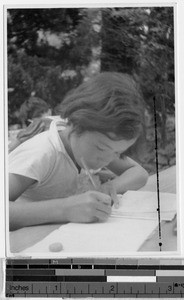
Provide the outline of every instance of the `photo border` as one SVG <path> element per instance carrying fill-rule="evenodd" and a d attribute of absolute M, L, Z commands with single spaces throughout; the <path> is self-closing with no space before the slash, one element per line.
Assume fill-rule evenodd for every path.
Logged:
<path fill-rule="evenodd" d="M 20 1 L 17 5 L 10 3 L 11 1 L 6 1 L 4 8 L 5 10 L 9 8 L 39 8 L 80 7 L 133 7 L 170 6 L 174 6 L 174 20 L 175 42 L 175 91 L 176 101 L 175 99 L 176 109 L 175 113 L 176 119 L 176 166 L 177 172 L 176 176 L 177 190 L 177 215 L 179 235 L 177 239 L 178 243 L 177 248 L 177 253 L 169 252 L 139 252 L 129 253 L 129 256 L 124 253 L 121 255 L 128 258 L 145 257 L 153 258 L 151 257 L 181 257 L 184 253 L 184 234 L 183 229 L 184 225 L 182 213 L 184 205 L 182 202 L 183 184 L 182 185 L 183 179 L 182 165 L 183 142 L 181 134 L 184 127 L 183 114 L 184 116 L 184 105 L 182 105 L 182 94 L 183 85 L 181 80 L 184 79 L 182 73 L 182 66 L 184 66 L 184 60 L 181 64 L 182 50 L 180 38 L 182 32 L 181 27 L 184 27 L 180 25 L 182 18 L 182 10 L 184 13 L 184 4 L 180 1 L 156 1 L 152 0 L 151 3 L 147 1 L 130 1 L 125 1 L 121 0 L 120 2 L 112 2 L 107 4 L 107 2 L 99 1 L 102 3 L 95 3 L 93 0 L 88 3 L 81 1 L 69 1 L 61 4 L 56 2 L 54 5 L 44 3 L 49 2 L 45 0 L 43 5 L 41 0 L 39 5 L 34 1 L 25 4 Z M 4 146 L 4 174 L 1 174 L 2 178 L 1 183 L 5 177 L 4 192 L 5 196 L 4 199 L 4 204 L 2 200 L 2 212 L 3 210 L 3 206 L 6 207 L 6 222 L 2 220 L 2 226 L 0 226 L 0 236 L 4 234 L 4 241 L 6 241 L 5 245 L 0 245 L 0 257 L 8 256 L 9 257 L 16 256 L 9 251 L 9 215 L 8 202 L 6 199 L 8 199 L 8 183 L 6 165 L 7 167 L 7 143 L 8 145 L 7 136 L 8 125 L 7 118 L 7 76 L 6 72 L 7 60 L 7 56 L 6 59 L 6 63 L 4 66 L 4 58 L 2 59 L 4 72 L 2 79 L 4 95 L 4 99 L 1 100 L 1 106 L 3 102 L 3 108 L 0 112 L 4 111 L 4 115 L 2 115 L 1 121 L 4 120 L 4 126 L 0 126 L 0 132 L 5 141 Z M 44 253 L 38 255 L 31 253 L 31 256 L 35 258 L 45 258 L 53 256 L 53 254 L 48 256 Z M 3 50 L 5 58 L 6 55 L 6 38 L 5 37 Z M 61 252 L 57 257 L 63 257 Z M 3 232 L 6 226 L 6 239 L 5 236 L 5 232 Z M 3 32 L 6 33 L 6 29 L 4 28 Z M 2 248 L 6 247 L 6 251 Z M 112 256 L 107 256 L 104 259 Z"/>

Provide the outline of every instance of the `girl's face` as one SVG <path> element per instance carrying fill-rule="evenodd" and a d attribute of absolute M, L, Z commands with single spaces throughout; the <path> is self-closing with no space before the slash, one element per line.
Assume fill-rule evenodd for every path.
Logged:
<path fill-rule="evenodd" d="M 73 133 L 71 134 L 70 139 L 71 148 L 77 163 L 82 167 L 81 160 L 82 157 L 86 164 L 89 169 L 93 169 L 95 170 L 106 166 L 115 159 L 119 158 L 120 154 L 127 150 L 131 146 L 136 142 L 136 138 L 129 140 L 120 140 L 116 141 L 111 139 L 105 135 L 101 133 L 97 132 L 85 132 L 80 135 Z"/>

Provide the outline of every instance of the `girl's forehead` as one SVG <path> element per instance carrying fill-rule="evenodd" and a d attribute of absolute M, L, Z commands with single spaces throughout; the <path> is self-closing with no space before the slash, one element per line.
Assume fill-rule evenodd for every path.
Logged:
<path fill-rule="evenodd" d="M 113 133 L 108 133 L 108 136 L 98 132 L 87 132 L 87 134 L 89 141 L 91 144 L 95 144 L 101 146 L 102 146 L 107 149 L 115 151 L 121 151 L 121 150 L 130 146 L 134 143 L 136 139 L 128 140 L 123 139 L 119 140 L 115 140 L 110 138 L 111 135 L 113 139 Z"/>

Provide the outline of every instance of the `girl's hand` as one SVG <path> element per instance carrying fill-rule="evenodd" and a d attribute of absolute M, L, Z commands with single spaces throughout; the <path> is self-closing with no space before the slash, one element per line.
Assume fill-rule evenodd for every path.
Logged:
<path fill-rule="evenodd" d="M 116 190 L 114 186 L 112 181 L 110 180 L 107 181 L 107 182 L 101 185 L 99 191 L 108 195 L 111 197 L 111 205 L 114 205 L 115 208 L 118 208 L 119 206 L 119 200 L 117 196 Z"/>
<path fill-rule="evenodd" d="M 106 221 L 111 213 L 111 197 L 102 193 L 95 191 L 89 191 L 82 194 L 74 196 L 69 199 L 67 204 L 66 211 L 67 220 L 70 222 L 83 223 L 87 223 L 99 221 Z"/>

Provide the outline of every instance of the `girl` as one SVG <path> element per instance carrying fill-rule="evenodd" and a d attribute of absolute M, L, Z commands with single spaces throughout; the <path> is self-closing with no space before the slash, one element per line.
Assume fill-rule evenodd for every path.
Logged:
<path fill-rule="evenodd" d="M 67 119 L 67 124 L 64 130 L 59 127 L 59 122 L 52 122 L 48 131 L 40 133 L 23 143 L 10 153 L 9 178 L 10 222 L 10 229 L 14 230 L 26 226 L 52 223 L 105 221 L 111 213 L 111 204 L 112 192 L 123 193 L 129 190 L 135 190 L 140 188 L 146 183 L 148 176 L 147 172 L 137 163 L 128 157 L 121 155 L 134 144 L 142 132 L 144 116 L 143 102 L 138 89 L 133 79 L 125 74 L 105 72 L 100 74 L 88 81 L 83 83 L 65 98 L 62 104 L 62 118 Z M 94 170 L 105 167 L 117 175 L 110 183 L 101 184 L 100 191 L 91 190 L 79 193 L 77 189 L 80 176 L 80 172 L 84 165 L 84 161 L 88 169 Z"/>
<path fill-rule="evenodd" d="M 24 102 L 21 106 L 19 112 L 19 117 L 21 121 L 22 125 L 22 127 L 28 126 L 34 119 L 36 119 L 47 116 L 51 116 L 52 113 L 49 104 L 42 99 L 40 98 L 31 96 L 31 97 Z"/>
<path fill-rule="evenodd" d="M 50 107 L 43 99 L 36 97 L 31 96 L 31 97 L 24 102 L 21 106 L 18 114 L 23 128 L 24 129 L 20 130 L 16 137 L 12 140 L 11 141 L 8 146 L 10 152 L 13 150 L 25 140 L 29 137 L 33 136 L 47 129 L 49 125 L 49 118 L 46 117 L 50 117 L 52 113 Z"/>

